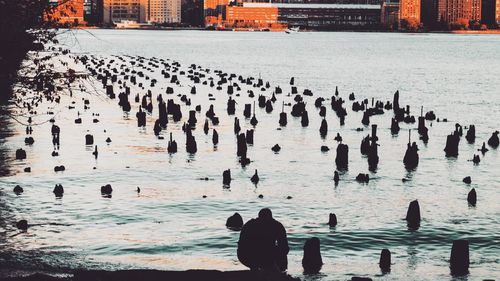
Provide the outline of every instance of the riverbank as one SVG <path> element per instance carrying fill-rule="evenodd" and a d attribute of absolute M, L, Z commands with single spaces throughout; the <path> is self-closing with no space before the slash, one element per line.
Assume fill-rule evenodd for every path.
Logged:
<path fill-rule="evenodd" d="M 496 29 L 494 30 L 462 30 L 444 31 L 431 31 L 427 33 L 447 34 L 500 34 L 500 29 Z"/>
<path fill-rule="evenodd" d="M 157 281 L 164 280 L 203 280 L 232 281 L 236 280 L 241 281 L 277 280 L 284 281 L 297 281 L 301 279 L 285 275 L 277 278 L 272 278 L 264 273 L 247 270 L 237 271 L 200 270 L 172 271 L 144 270 L 128 270 L 112 271 L 97 270 L 93 271 L 77 271 L 63 275 L 54 276 L 45 274 L 36 274 L 25 276 L 5 278 L 0 278 L 0 281 L 86 281 L 90 280 L 111 281 L 118 280 L 122 281 L 129 280 Z"/>
<path fill-rule="evenodd" d="M 393 30 L 381 29 L 331 29 L 333 30 L 323 29 L 319 30 L 315 29 L 300 29 L 299 32 L 333 32 L 331 33 L 340 32 L 367 33 L 406 33 L 429 34 L 500 34 L 500 29 L 484 30 L 442 30 L 420 31 L 414 32 Z M 230 28 L 220 29 L 197 27 L 156 27 L 152 26 L 130 27 L 88 27 L 83 26 L 76 29 L 87 29 L 96 30 L 100 29 L 109 30 L 148 30 L 171 31 L 221 31 L 244 32 L 285 32 L 286 29 L 270 29 L 266 28 L 262 29 L 246 28 Z"/>

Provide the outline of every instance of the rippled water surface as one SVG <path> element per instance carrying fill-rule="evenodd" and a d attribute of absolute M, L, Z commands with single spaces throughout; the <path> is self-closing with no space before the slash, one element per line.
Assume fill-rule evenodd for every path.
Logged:
<path fill-rule="evenodd" d="M 190 95 L 192 106 L 202 104 L 195 135 L 199 150 L 194 156 L 185 153 L 182 123 L 169 122 L 164 141 L 153 136 L 153 125 L 158 113 L 156 105 L 145 129 L 137 128 L 135 117 L 137 106 L 131 97 L 132 110 L 129 115 L 123 113 L 115 100 L 109 100 L 103 94 L 75 94 L 76 109 L 68 109 L 69 97 L 64 97 L 61 105 L 46 104 L 38 112 L 54 111 L 56 123 L 61 127 L 60 157 L 51 157 L 52 149 L 49 116 L 42 114 L 35 117 L 34 146 L 24 146 L 24 127 L 6 115 L 0 116 L 0 158 L 2 162 L 0 184 L 0 275 L 16 270 L 40 269 L 54 271 L 76 268 L 138 268 L 179 269 L 202 268 L 227 270 L 244 269 L 235 256 L 239 233 L 225 229 L 225 219 L 237 211 L 246 220 L 256 216 L 261 207 L 269 207 L 286 228 L 290 241 L 289 270 L 293 275 L 312 280 L 347 280 L 353 275 L 369 276 L 377 280 L 451 280 L 448 263 L 452 239 L 470 240 L 471 262 L 470 275 L 461 279 L 479 280 L 500 277 L 500 173 L 500 154 L 493 148 L 474 166 L 470 160 L 483 141 L 500 128 L 500 36 L 383 34 L 373 33 L 239 33 L 232 32 L 91 30 L 62 35 L 60 41 L 76 54 L 93 54 L 109 61 L 112 55 L 129 55 L 177 60 L 186 69 L 191 63 L 239 75 L 259 77 L 284 89 L 270 115 L 257 107 L 256 114 L 259 122 L 255 130 L 255 143 L 247 150 L 252 163 L 244 168 L 238 163 L 232 117 L 226 114 L 226 92 L 197 84 L 197 95 L 189 94 L 192 82 L 182 76 L 177 93 Z M 399 136 L 390 136 L 390 112 L 371 118 L 372 124 L 378 124 L 380 165 L 375 173 L 368 171 L 367 159 L 360 154 L 359 146 L 369 127 L 360 133 L 362 113 L 351 112 L 349 100 L 346 124 L 341 127 L 329 104 L 336 85 L 344 99 L 353 91 L 357 97 L 390 100 L 397 89 L 401 92 L 401 104 L 409 104 L 417 116 L 421 105 L 449 123 L 428 123 L 430 140 L 426 146 L 413 135 L 420 149 L 420 163 L 415 172 L 406 171 L 402 163 L 407 141 L 407 129 L 417 125 L 403 125 Z M 289 126 L 277 131 L 280 102 L 294 102 L 288 95 L 290 76 L 294 76 L 299 89 L 310 88 L 315 97 L 306 97 L 310 126 L 303 129 L 299 119 L 289 116 Z M 320 276 L 302 276 L 301 263 L 303 242 L 314 235 L 320 239 L 324 265 Z M 443 150 L 447 136 L 457 122 L 465 126 L 476 124 L 477 142 L 470 145 L 462 138 L 459 158 L 446 159 Z M 333 139 L 338 131 L 349 146 L 349 169 L 336 187 L 333 182 L 336 143 Z M 210 134 L 203 134 L 204 113 L 212 102 L 221 123 L 216 127 L 221 143 L 214 149 Z M 418 231 L 409 231 L 404 220 L 409 201 L 419 199 L 423 221 Z M 320 118 L 313 100 L 320 95 L 326 98 L 328 134 L 324 140 L 319 135 Z M 394 254 L 391 274 L 382 275 L 378 266 L 379 253 L 385 247 Z M 242 114 L 243 104 L 250 102 L 244 86 L 235 109 L 244 131 L 252 127 Z M 91 154 L 93 147 L 85 147 L 84 136 L 93 133 L 100 153 L 97 161 Z M 170 156 L 165 149 L 170 131 L 179 144 L 179 152 Z M 35 225 L 26 233 L 18 234 L 13 223 L 23 218 Z M 230 167 L 233 179 L 230 190 L 222 188 L 222 171 Z M 160 80 L 152 94 L 164 93 L 168 84 L 158 72 L 152 76 Z M 113 187 L 113 198 L 101 198 L 99 187 L 109 182 Z M 473 186 L 478 194 L 477 207 L 467 206 L 467 194 Z M 51 190 L 58 182 L 65 187 L 64 197 L 57 200 Z M 326 225 L 330 211 L 336 213 L 339 223 L 334 229 Z M 361 172 L 370 174 L 369 184 L 359 184 L 354 179 Z M 15 160 L 15 150 L 21 147 L 27 150 L 27 160 Z M 256 168 L 262 180 L 255 187 L 249 180 Z M 17 183 L 26 191 L 18 197 L 11 191 Z M 85 111 L 80 96 L 91 99 L 91 108 Z M 277 142 L 283 148 L 277 155 L 269 149 Z M 55 173 L 52 167 L 63 164 L 67 169 L 62 173 Z M 463 183 L 462 178 L 469 175 L 473 178 L 470 186 Z M 92 113 L 99 113 L 99 124 L 92 123 Z M 78 110 L 84 124 L 74 124 Z M 333 149 L 325 153 L 319 150 L 323 144 Z M 132 95 L 146 91 L 132 86 Z M 183 106 L 183 121 L 188 120 L 187 107 Z M 208 101 L 207 93 L 213 93 L 217 101 Z M 27 165 L 33 169 L 31 173 L 22 172 Z M 16 112 L 12 105 L 2 109 Z M 258 92 L 269 97 L 272 91 Z"/>

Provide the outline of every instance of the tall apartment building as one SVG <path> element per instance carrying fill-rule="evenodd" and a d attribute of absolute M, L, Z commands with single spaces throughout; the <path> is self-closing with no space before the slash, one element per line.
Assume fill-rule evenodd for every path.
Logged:
<path fill-rule="evenodd" d="M 438 0 L 438 20 L 447 23 L 455 23 L 461 21 L 468 21 L 472 19 L 472 0 Z"/>
<path fill-rule="evenodd" d="M 103 0 L 85 0 L 84 9 L 84 15 L 85 21 L 86 21 L 91 25 L 101 25 L 103 21 Z"/>
<path fill-rule="evenodd" d="M 482 0 L 472 0 L 472 10 L 471 19 L 477 21 L 481 21 Z"/>
<path fill-rule="evenodd" d="M 229 0 L 204 0 L 204 11 L 205 25 L 208 26 L 214 25 L 218 25 L 222 24 L 223 20 L 225 20 L 226 14 L 226 8 L 229 4 Z"/>
<path fill-rule="evenodd" d="M 421 4 L 420 0 L 400 0 L 399 9 L 400 14 L 399 17 L 400 20 L 404 20 L 413 21 L 420 24 Z"/>
<path fill-rule="evenodd" d="M 195 26 L 197 27 L 204 26 L 204 13 L 203 6 L 204 0 L 181 0 L 181 22 L 186 25 L 191 26 Z"/>
<path fill-rule="evenodd" d="M 495 13 L 495 17 L 496 23 L 500 25 L 500 0 L 496 0 L 495 11 L 496 11 Z"/>
<path fill-rule="evenodd" d="M 130 21 L 141 22 L 145 20 L 145 11 L 144 7 L 146 0 L 104 0 L 103 5 L 103 23 L 108 24 L 116 23 L 122 21 Z"/>
<path fill-rule="evenodd" d="M 146 17 L 148 22 L 157 23 L 181 23 L 181 0 L 148 0 L 145 4 L 147 5 L 146 12 Z"/>
<path fill-rule="evenodd" d="M 422 0 L 421 3 L 421 21 L 425 27 L 430 28 L 435 28 L 437 26 L 438 16 L 438 0 Z"/>
<path fill-rule="evenodd" d="M 482 0 L 482 22 L 487 25 L 492 26 L 499 24 L 500 24 L 500 0 Z"/>

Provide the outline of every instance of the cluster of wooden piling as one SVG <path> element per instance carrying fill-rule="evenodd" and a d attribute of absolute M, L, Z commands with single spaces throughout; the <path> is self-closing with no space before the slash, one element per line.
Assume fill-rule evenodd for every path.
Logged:
<path fill-rule="evenodd" d="M 195 131 L 198 121 L 203 122 L 203 134 L 208 135 L 212 130 L 212 142 L 215 148 L 219 143 L 219 135 L 216 129 L 220 121 L 213 104 L 209 104 L 204 118 L 201 115 L 202 106 L 197 104 L 192 110 L 190 95 L 207 94 L 210 102 L 223 95 L 227 95 L 226 112 L 228 116 L 234 116 L 233 129 L 237 146 L 235 155 L 243 167 L 251 163 L 249 148 L 258 136 L 257 107 L 269 114 L 274 114 L 275 103 L 281 98 L 281 109 L 277 124 L 282 128 L 287 126 L 289 121 L 300 122 L 302 127 L 307 128 L 314 114 L 308 114 L 306 97 L 315 95 L 310 89 L 304 89 L 300 95 L 293 76 L 290 80 L 289 87 L 274 86 L 260 78 L 242 76 L 217 70 L 213 71 L 194 64 L 184 68 L 179 62 L 155 58 L 117 56 L 110 60 L 87 55 L 74 56 L 75 61 L 83 64 L 89 73 L 97 80 L 103 91 L 110 100 L 118 99 L 118 104 L 126 114 L 134 110 L 138 128 L 148 126 L 147 117 L 158 111 L 157 118 L 152 126 L 155 138 L 163 139 L 163 131 L 168 131 L 169 122 L 183 122 L 186 152 L 195 155 L 198 150 Z M 351 102 L 350 110 L 354 112 L 362 112 L 361 126 L 371 126 L 371 133 L 362 138 L 359 152 L 367 158 L 370 172 L 377 171 L 380 160 L 378 151 L 381 146 L 378 135 L 379 124 L 372 124 L 370 117 L 392 111 L 390 130 L 391 135 L 398 135 L 401 128 L 399 123 L 414 124 L 416 120 L 408 105 L 404 106 L 400 105 L 400 94 L 397 90 L 391 101 L 370 99 L 356 100 L 354 93 L 350 94 L 347 101 L 342 98 L 336 86 L 334 94 L 330 97 L 330 107 L 339 121 L 339 126 L 344 126 L 348 114 L 346 102 Z M 304 254 L 303 265 L 305 273 L 316 273 L 321 269 L 320 240 L 312 237 L 304 244 Z M 469 265 L 468 242 L 459 240 L 453 243 L 450 265 L 454 273 L 465 273 Z M 343 171 L 349 170 L 349 147 L 338 133 L 334 140 L 338 142 L 336 150 L 335 167 L 333 180 L 337 185 L 342 179 Z M 433 111 L 425 112 L 421 107 L 417 131 L 420 139 L 425 144 L 429 142 L 430 123 L 437 119 Z M 403 165 L 411 172 L 420 165 L 417 142 L 412 141 L 410 129 Z M 445 157 L 457 157 L 459 153 L 459 143 L 463 133 L 463 127 L 457 123 L 453 132 L 447 137 L 445 147 Z M 318 131 L 321 138 L 327 138 L 330 127 L 326 118 L 328 109 L 324 104 L 329 98 L 317 97 L 314 104 L 322 121 Z M 407 226 L 411 229 L 418 229 L 421 221 L 419 204 L 416 200 L 411 202 L 406 216 Z M 53 117 L 51 131 L 53 147 L 52 156 L 57 158 L 61 141 L 61 130 Z M 23 106 L 33 115 L 37 112 L 33 111 L 44 99 L 50 102 L 60 103 L 59 96 L 40 96 L 29 103 L 24 102 Z M 484 155 L 488 150 L 486 142 L 491 149 L 497 149 L 499 145 L 499 132 L 495 131 L 489 139 L 483 143 L 479 151 Z M 385 272 L 390 271 L 391 255 L 389 249 L 383 249 L 380 256 L 380 268 Z M 240 229 L 243 223 L 241 216 L 237 213 L 227 220 L 226 226 L 232 229 Z M 32 119 L 30 115 L 26 129 L 25 145 L 36 145 L 33 136 Z M 85 146 L 94 146 L 93 156 L 97 161 L 99 153 L 91 133 L 83 135 Z M 465 137 L 468 143 L 473 144 L 476 140 L 476 125 L 469 125 Z M 168 154 L 178 153 L 178 145 L 170 131 L 167 147 Z M 160 71 L 163 78 L 169 85 L 163 93 L 156 86 L 158 81 L 152 76 Z M 241 109 L 237 98 L 244 94 L 242 89 L 244 85 L 250 89 L 246 93 L 253 103 L 245 103 Z M 188 79 L 192 84 L 188 95 L 179 93 L 183 83 L 180 77 Z M 223 186 L 228 189 L 231 184 L 231 170 L 222 171 Z M 476 205 L 477 199 L 476 189 L 472 188 L 467 197 L 469 204 Z M 113 190 L 109 183 L 101 187 L 102 195 L 110 198 Z M 22 160 L 28 158 L 25 149 L 18 148 L 15 155 L 15 159 Z M 239 111 L 252 127 L 245 130 L 240 123 L 240 117 L 235 116 Z M 60 199 L 64 193 L 63 185 L 57 184 L 52 192 Z M 355 179 L 361 183 L 369 183 L 369 175 L 361 172 Z M 337 226 L 337 216 L 330 213 L 329 222 L 330 227 Z M 261 181 L 256 168 L 251 180 L 256 185 Z M 90 100 L 82 98 L 84 110 L 90 110 Z M 20 185 L 15 185 L 14 192 L 19 195 L 25 192 Z M 270 149 L 275 153 L 279 153 L 282 148 L 278 143 Z M 83 121 L 78 111 L 75 121 L 75 125 L 81 125 Z M 54 167 L 54 172 L 64 172 L 66 167 L 62 165 Z M 480 154 L 473 156 L 473 164 L 480 164 Z M 202 85 L 209 87 L 215 94 L 204 92 Z M 99 113 L 94 113 L 93 123 L 99 123 Z M 27 222 L 20 221 L 21 229 L 27 229 Z M 326 152 L 330 150 L 327 146 L 322 146 L 321 151 Z M 286 98 L 293 99 L 293 103 L 285 103 Z M 285 106 L 291 106 L 290 112 L 286 112 Z M 109 136 L 105 143 L 111 143 Z M 255 92 L 260 92 L 256 98 Z M 28 166 L 25 171 L 31 171 Z M 287 114 L 292 116 L 290 121 Z M 131 94 L 134 98 L 128 99 Z"/>

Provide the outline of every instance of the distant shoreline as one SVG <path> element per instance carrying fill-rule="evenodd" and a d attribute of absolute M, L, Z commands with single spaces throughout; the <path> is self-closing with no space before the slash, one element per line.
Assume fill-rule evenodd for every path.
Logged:
<path fill-rule="evenodd" d="M 371 33 L 377 32 L 384 33 L 394 33 L 427 34 L 475 34 L 479 35 L 490 34 L 500 34 L 500 29 L 484 30 L 451 30 L 453 31 L 445 30 L 419 31 L 417 32 L 399 31 L 379 29 L 355 30 L 350 29 L 338 30 L 319 30 L 310 29 L 304 30 L 298 32 L 348 32 Z M 77 29 L 92 29 L 115 30 L 145 30 L 168 31 L 210 31 L 233 32 L 283 32 L 286 30 L 265 30 L 241 29 L 229 30 L 231 29 L 219 30 L 208 29 L 200 27 L 158 27 L 136 28 L 137 27 L 129 28 L 123 28 L 101 27 L 77 27 Z"/>

